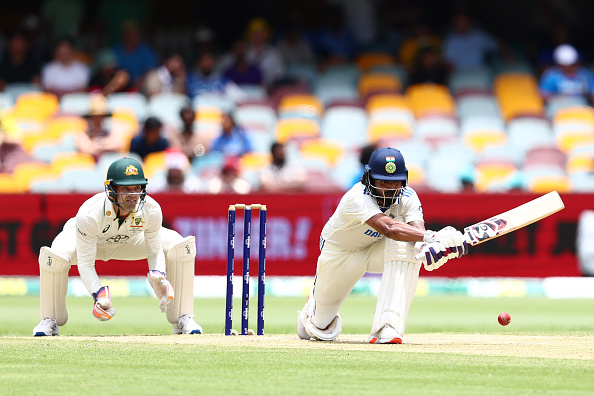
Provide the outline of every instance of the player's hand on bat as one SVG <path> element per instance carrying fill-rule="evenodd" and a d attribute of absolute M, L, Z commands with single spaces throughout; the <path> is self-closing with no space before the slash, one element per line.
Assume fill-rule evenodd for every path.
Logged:
<path fill-rule="evenodd" d="M 447 249 L 442 243 L 438 242 L 433 242 L 429 243 L 424 243 L 419 246 L 419 253 L 414 257 L 422 262 L 426 270 L 432 271 L 440 267 L 444 264 L 449 260 L 448 255 Z"/>
<path fill-rule="evenodd" d="M 439 242 L 445 246 L 447 250 L 447 254 L 448 258 L 458 258 L 468 253 L 468 245 L 462 233 L 451 226 L 447 226 L 437 232 L 431 231 L 426 231 L 424 238 L 424 242 Z"/>
<path fill-rule="evenodd" d="M 93 308 L 93 315 L 101 321 L 106 321 L 111 319 L 116 314 L 116 310 L 112 306 L 111 296 L 108 285 L 100 288 L 97 292 L 92 294 L 95 300 Z"/>
<path fill-rule="evenodd" d="M 160 271 L 156 270 L 152 270 L 148 272 L 148 277 L 152 282 L 153 288 L 157 297 L 160 299 L 159 306 L 162 312 L 165 312 L 169 303 L 174 300 L 174 290 L 170 282 L 166 278 L 165 274 Z"/>

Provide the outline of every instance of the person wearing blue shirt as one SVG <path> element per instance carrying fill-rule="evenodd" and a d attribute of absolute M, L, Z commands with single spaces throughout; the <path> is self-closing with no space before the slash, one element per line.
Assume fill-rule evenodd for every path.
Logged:
<path fill-rule="evenodd" d="M 554 95 L 579 96 L 583 96 L 590 100 L 594 99 L 594 73 L 588 69 L 579 65 L 579 55 L 576 49 L 572 46 L 568 44 L 561 44 L 554 50 L 553 57 L 556 65 L 550 67 L 545 70 L 542 75 L 539 82 L 539 88 L 541 95 L 545 100 Z"/>
<path fill-rule="evenodd" d="M 253 150 L 252 144 L 245 131 L 241 128 L 237 126 L 233 118 L 230 114 L 227 113 L 222 115 L 221 127 L 222 125 L 221 133 L 214 141 L 212 145 L 211 151 L 215 152 L 219 152 L 227 156 L 241 156 Z"/>
<path fill-rule="evenodd" d="M 147 155 L 153 152 L 159 152 L 164 151 L 169 147 L 169 143 L 167 139 L 161 135 L 161 130 L 163 126 L 162 122 L 157 117 L 148 117 L 145 122 L 143 130 L 131 140 L 129 152 L 139 155 L 144 160 Z"/>
<path fill-rule="evenodd" d="M 130 75 L 130 79 L 134 85 L 138 85 L 141 79 L 148 71 L 157 67 L 158 63 L 156 54 L 150 46 L 142 41 L 140 31 L 136 24 L 131 22 L 126 22 L 123 27 L 123 38 L 122 43 L 118 45 L 114 48 L 114 52 L 117 58 L 118 64 L 121 69 L 125 69 Z"/>

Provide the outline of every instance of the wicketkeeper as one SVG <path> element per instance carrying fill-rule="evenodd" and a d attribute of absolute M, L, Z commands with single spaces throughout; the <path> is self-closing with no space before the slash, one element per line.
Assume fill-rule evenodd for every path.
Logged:
<path fill-rule="evenodd" d="M 420 200 L 414 190 L 407 185 L 408 173 L 402 153 L 394 148 L 380 148 L 373 152 L 361 180 L 344 195 L 334 213 L 322 230 L 316 277 L 307 302 L 298 316 L 297 331 L 300 338 L 327 341 L 335 340 L 342 330 L 339 309 L 358 281 L 366 272 L 383 274 L 380 286 L 369 342 L 398 344 L 402 343 L 408 312 L 414 296 L 421 264 L 430 271 L 440 267 L 449 259 L 459 257 L 468 253 L 468 246 L 461 232 L 449 226 L 437 232 L 425 230 Z"/>
<path fill-rule="evenodd" d="M 117 313 L 112 303 L 109 287 L 102 285 L 95 268 L 95 261 L 148 259 L 148 280 L 159 300 L 159 306 L 172 325 L 174 334 L 202 334 L 202 328 L 193 319 L 193 289 L 196 251 L 194 235 L 183 238 L 178 232 L 162 227 L 163 216 L 160 205 L 147 194 L 146 187 L 148 183 L 140 163 L 133 158 L 122 158 L 113 162 L 108 169 L 104 193 L 98 193 L 83 203 L 75 217 L 68 220 L 63 230 L 54 240 L 50 248 L 42 247 L 39 254 L 40 277 L 40 322 L 33 330 L 33 336 L 51 336 L 59 334 L 59 327 L 67 322 L 66 296 L 68 285 L 68 272 L 72 265 L 77 265 L 81 279 L 94 300 L 92 314 L 101 321 L 109 320 Z"/>

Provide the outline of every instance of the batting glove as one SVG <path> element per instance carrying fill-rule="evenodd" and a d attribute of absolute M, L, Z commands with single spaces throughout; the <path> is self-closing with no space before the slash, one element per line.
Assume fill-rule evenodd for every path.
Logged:
<path fill-rule="evenodd" d="M 93 308 L 93 315 L 101 321 L 106 321 L 111 319 L 116 314 L 116 310 L 112 307 L 111 296 L 110 291 L 108 286 L 100 288 L 97 292 L 92 294 L 95 301 Z"/>
<path fill-rule="evenodd" d="M 427 271 L 432 271 L 440 267 L 444 264 L 449 260 L 447 250 L 443 244 L 439 242 L 432 242 L 420 245 L 419 253 L 415 257 L 416 259 L 421 261 Z"/>
<path fill-rule="evenodd" d="M 174 297 L 174 290 L 170 282 L 166 278 L 165 274 L 163 272 L 156 270 L 149 271 L 147 276 L 152 283 L 156 296 L 160 299 L 159 306 L 162 312 L 166 312 L 168 304 L 173 301 Z"/>
<path fill-rule="evenodd" d="M 444 245 L 447 250 L 447 254 L 448 258 L 458 258 L 468 253 L 468 245 L 462 233 L 451 226 L 448 226 L 437 232 L 431 231 L 425 231 L 424 242 L 430 243 L 435 242 L 439 242 Z"/>

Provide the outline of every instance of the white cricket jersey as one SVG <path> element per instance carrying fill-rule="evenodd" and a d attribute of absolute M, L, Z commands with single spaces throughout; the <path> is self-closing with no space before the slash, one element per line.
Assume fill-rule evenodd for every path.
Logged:
<path fill-rule="evenodd" d="M 369 246 L 385 237 L 365 222 L 377 214 L 384 213 L 396 220 L 408 223 L 415 221 L 424 221 L 420 201 L 415 191 L 407 185 L 403 192 L 399 204 L 393 205 L 384 212 L 379 206 L 375 198 L 370 195 L 364 185 L 359 182 L 352 187 L 342 198 L 334 213 L 325 225 L 321 234 L 320 249 L 326 243 L 330 243 L 337 248 L 347 250 L 357 250 Z"/>
<path fill-rule="evenodd" d="M 130 214 L 120 226 L 113 203 L 107 198 L 106 193 L 98 193 L 83 203 L 75 217 L 68 222 L 74 222 L 77 230 L 76 247 L 78 263 L 78 267 L 94 267 L 98 248 L 108 251 L 138 238 L 144 238 L 147 252 L 147 259 L 151 268 L 165 268 L 165 258 L 159 233 L 162 226 L 163 215 L 160 205 L 151 197 L 147 196 L 142 211 Z"/>

